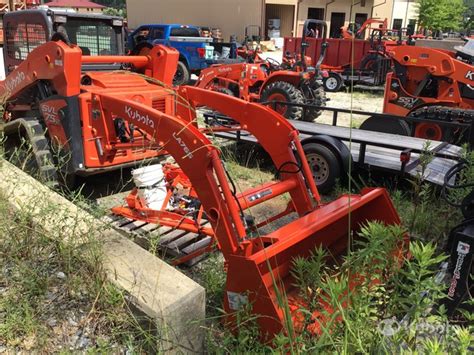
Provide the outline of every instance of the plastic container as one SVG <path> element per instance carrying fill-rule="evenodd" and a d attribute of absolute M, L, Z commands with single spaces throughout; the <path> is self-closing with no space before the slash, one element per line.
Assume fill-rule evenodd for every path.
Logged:
<path fill-rule="evenodd" d="M 132 176 L 135 184 L 138 189 L 138 195 L 149 209 L 160 210 L 163 206 L 167 194 L 166 183 L 162 167 L 160 164 L 156 164 L 136 169 L 132 171 Z"/>
<path fill-rule="evenodd" d="M 206 45 L 205 48 L 205 59 L 209 60 L 213 59 L 214 53 L 214 48 L 215 47 Z"/>

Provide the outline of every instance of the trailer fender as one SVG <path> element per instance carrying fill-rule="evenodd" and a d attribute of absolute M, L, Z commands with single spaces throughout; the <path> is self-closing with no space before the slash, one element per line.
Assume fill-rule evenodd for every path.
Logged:
<path fill-rule="evenodd" d="M 344 174 L 345 175 L 349 172 L 353 161 L 349 148 L 340 140 L 331 136 L 325 135 L 314 135 L 309 137 L 302 140 L 301 143 L 303 147 L 308 144 L 311 143 L 321 144 L 331 150 L 337 157 Z"/>

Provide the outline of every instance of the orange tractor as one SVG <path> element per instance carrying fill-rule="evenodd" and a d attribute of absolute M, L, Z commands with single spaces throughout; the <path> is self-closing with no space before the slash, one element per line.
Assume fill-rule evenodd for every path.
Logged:
<path fill-rule="evenodd" d="M 258 320 L 263 339 L 270 339 L 279 332 L 292 333 L 292 326 L 285 320 L 294 319 L 297 325 L 301 316 L 299 299 L 290 270 L 295 257 L 309 257 L 317 246 L 327 248 L 333 260 L 351 247 L 351 241 L 366 222 L 374 220 L 396 225 L 400 221 L 386 191 L 382 189 L 366 189 L 359 195 L 345 195 L 330 203 L 322 202 L 304 154 L 298 133 L 284 117 L 262 105 L 246 102 L 231 96 L 194 87 L 167 89 L 156 82 L 172 83 L 179 53 L 166 47 L 156 46 L 145 56 L 100 55 L 100 45 L 108 46 L 109 42 L 97 41 L 97 37 L 111 30 L 106 18 L 101 18 L 102 25 L 94 27 L 89 24 L 82 30 L 83 21 L 75 22 L 73 17 L 78 15 L 26 11 L 21 14 L 6 15 L 6 54 L 22 62 L 10 67 L 6 80 L 0 83 L 0 91 L 6 101 L 4 114 L 6 141 L 12 144 L 16 135 L 24 135 L 33 147 L 37 164 L 43 172 L 55 172 L 53 149 L 71 156 L 70 174 L 99 173 L 138 160 L 157 156 L 165 151 L 173 157 L 180 170 L 168 166 L 165 173 L 168 179 L 180 178 L 180 183 L 192 188 L 191 196 L 199 202 L 196 207 L 212 226 L 206 231 L 216 241 L 226 260 L 227 270 L 224 305 L 231 322 L 236 311 L 249 303 Z M 279 174 L 277 179 L 237 194 L 221 160 L 221 152 L 197 126 L 195 107 L 205 106 L 229 116 L 236 122 L 234 129 L 250 131 L 269 154 Z M 245 210 L 285 194 L 289 197 L 287 208 L 262 222 L 248 223 L 244 215 Z M 63 23 L 65 31 L 51 36 L 54 40 L 30 45 L 28 41 L 34 34 L 43 41 L 50 37 L 52 23 Z M 143 219 L 147 217 L 146 203 L 138 198 L 129 198 L 128 209 L 141 210 Z M 277 302 L 280 294 L 289 295 L 291 314 L 286 314 L 284 306 Z M 282 222 L 273 232 L 265 233 L 259 228 L 278 220 Z M 155 212 L 156 220 L 164 223 L 173 218 L 162 207 L 163 213 Z M 182 223 L 191 228 L 192 218 L 175 219 L 174 227 L 179 228 Z M 315 315 L 312 322 L 318 325 L 328 320 Z M 72 23 L 79 25 L 80 31 L 70 32 L 67 27 Z M 77 33 L 77 44 L 66 43 L 73 33 Z M 290 214 L 294 216 L 291 222 L 280 219 Z M 126 70 L 106 70 L 119 66 Z M 30 29 L 28 19 L 35 19 Z M 93 55 L 84 55 L 88 48 Z M 88 39 L 81 44 L 79 39 Z"/>
<path fill-rule="evenodd" d="M 278 105 L 278 102 L 288 102 L 298 104 L 304 103 L 319 106 L 325 106 L 326 98 L 321 79 L 321 74 L 319 67 L 325 52 L 326 44 L 323 44 L 324 49 L 321 53 L 321 57 L 315 67 L 309 67 L 306 63 L 305 51 L 306 45 L 304 36 L 301 47 L 300 60 L 292 66 L 282 69 L 282 65 L 270 57 L 263 61 L 257 56 L 257 50 L 251 61 L 246 63 L 215 65 L 202 71 L 196 84 L 197 87 L 224 93 L 251 102 L 260 102 L 275 101 L 274 109 L 288 119 L 311 121 L 320 115 L 322 111 L 315 108 L 304 110 L 300 106 Z M 312 24 L 319 26 L 321 35 L 325 43 L 326 33 L 326 23 L 318 20 L 306 20 L 304 26 L 305 30 Z"/>
<path fill-rule="evenodd" d="M 457 143 L 469 142 L 472 146 L 474 140 L 471 133 L 474 120 L 474 50 L 474 41 L 469 41 L 463 46 L 456 48 L 458 52 L 431 48 L 427 48 L 404 44 L 390 47 L 387 51 L 393 62 L 393 72 L 388 74 L 385 89 L 384 105 L 383 112 L 404 117 L 405 119 L 396 121 L 392 120 L 388 122 L 372 117 L 365 121 L 360 128 L 370 130 L 409 135 L 427 139 Z"/>

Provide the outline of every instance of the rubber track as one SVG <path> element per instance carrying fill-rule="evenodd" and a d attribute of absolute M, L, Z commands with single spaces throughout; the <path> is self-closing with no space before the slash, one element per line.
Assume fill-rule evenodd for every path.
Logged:
<path fill-rule="evenodd" d="M 444 106 L 425 106 L 410 113 L 408 117 L 420 118 L 429 121 L 455 122 L 464 123 L 474 123 L 474 110 L 457 108 L 450 107 Z M 460 142 L 451 142 L 459 144 Z M 461 143 L 464 143 L 464 139 Z"/>
<path fill-rule="evenodd" d="M 56 167 L 54 166 L 53 159 L 50 149 L 48 140 L 46 138 L 44 129 L 37 119 L 33 118 L 23 118 L 23 126 L 29 142 L 38 167 L 38 177 L 40 181 L 52 183 L 56 184 L 58 181 L 58 177 Z"/>

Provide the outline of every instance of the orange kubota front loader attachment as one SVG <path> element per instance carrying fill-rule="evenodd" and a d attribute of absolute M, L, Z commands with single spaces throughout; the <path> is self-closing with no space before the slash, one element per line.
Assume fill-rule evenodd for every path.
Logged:
<path fill-rule="evenodd" d="M 293 259 L 299 256 L 305 257 L 318 246 L 325 246 L 334 257 L 344 252 L 348 247 L 350 238 L 368 221 L 375 220 L 388 224 L 401 223 L 385 189 L 364 190 L 361 195 L 345 195 L 330 203 L 322 204 L 309 167 L 305 159 L 297 159 L 295 154 L 304 157 L 298 133 L 286 119 L 269 108 L 215 92 L 192 87 L 183 87 L 177 90 L 178 95 L 185 98 L 188 102 L 178 104 L 175 115 L 165 113 L 149 105 L 103 91 L 91 92 L 90 109 L 96 119 L 108 122 L 120 118 L 134 125 L 152 138 L 155 148 L 165 150 L 171 155 L 187 177 L 202 205 L 227 264 L 227 278 L 224 302 L 225 310 L 231 314 L 246 303 L 251 305 L 253 314 L 258 315 L 258 321 L 263 339 L 270 339 L 279 332 L 291 332 L 285 321 L 282 306 L 277 300 L 277 293 L 291 295 L 294 289 L 290 271 Z M 195 112 L 193 107 L 207 106 L 234 119 L 242 129 L 251 132 L 269 155 L 280 174 L 278 180 L 264 184 L 237 195 L 232 190 L 218 149 L 195 124 Z M 243 220 L 243 210 L 284 194 L 289 195 L 289 211 L 296 212 L 297 218 L 268 234 L 256 236 L 247 230 Z M 55 45 L 47 43 L 51 51 L 46 51 L 36 60 L 54 63 L 60 59 L 64 65 L 78 59 L 76 51 L 68 51 L 62 42 Z M 67 91 L 70 84 L 78 90 L 79 82 L 65 77 L 61 79 Z M 24 82 L 7 81 L 13 91 Z M 90 57 L 89 62 L 102 59 Z M 12 78 L 19 74 L 14 71 Z"/>
<path fill-rule="evenodd" d="M 232 315 L 245 304 L 251 304 L 252 310 L 258 317 L 262 338 L 269 339 L 280 332 L 289 332 L 282 305 L 277 302 L 278 295 L 288 295 L 295 306 L 291 315 L 296 322 L 299 317 L 298 298 L 290 272 L 295 257 L 308 257 L 317 246 L 324 246 L 335 258 L 347 250 L 349 242 L 366 222 L 375 220 L 387 224 L 399 224 L 400 220 L 385 189 L 365 189 L 361 195 L 345 195 L 327 205 L 322 203 L 307 163 L 304 158 L 300 164 L 294 155 L 304 156 L 297 132 L 282 116 L 263 106 L 246 102 L 229 96 L 192 87 L 183 87 L 178 90 L 179 96 L 185 98 L 186 103 L 177 109 L 181 122 L 193 122 L 195 115 L 188 105 L 209 107 L 234 119 L 240 128 L 253 134 L 272 159 L 275 166 L 280 173 L 277 181 L 267 183 L 235 195 L 230 187 L 224 166 L 220 160 L 219 150 L 192 124 L 183 125 L 182 129 L 164 132 L 163 127 L 155 127 L 155 136 L 175 159 L 190 181 L 212 226 L 214 235 L 225 258 L 227 267 L 227 277 L 224 306 L 233 321 Z M 283 213 L 276 214 L 275 219 L 292 212 L 297 212 L 298 218 L 268 234 L 256 237 L 245 226 L 243 211 L 264 202 L 287 193 L 290 197 L 289 208 Z M 133 106 L 140 114 L 149 116 L 155 122 L 165 122 L 165 117 L 160 118 L 148 108 Z M 119 102 L 112 103 L 109 98 L 101 98 L 104 107 L 118 106 Z M 112 112 L 120 114 L 120 110 Z"/>

